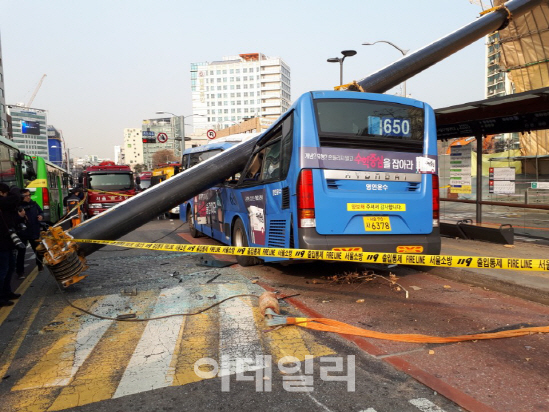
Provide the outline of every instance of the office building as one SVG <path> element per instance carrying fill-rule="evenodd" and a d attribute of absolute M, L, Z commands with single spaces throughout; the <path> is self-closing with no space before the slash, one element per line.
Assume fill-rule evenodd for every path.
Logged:
<path fill-rule="evenodd" d="M 85 166 L 86 165 L 98 165 L 101 161 L 106 160 L 111 160 L 109 159 L 101 159 L 96 155 L 85 155 L 83 158 Z"/>
<path fill-rule="evenodd" d="M 8 127 L 7 114 L 5 102 L 5 93 L 4 82 L 3 65 L 2 54 L 1 41 L 0 37 L 0 136 L 7 138 L 8 136 Z"/>
<path fill-rule="evenodd" d="M 49 161 L 49 153 L 47 129 L 47 114 L 45 110 L 12 105 L 8 105 L 8 113 L 11 117 L 11 124 L 13 140 L 24 153 L 33 156 L 40 156 Z"/>
<path fill-rule="evenodd" d="M 499 97 L 514 93 L 514 88 L 504 68 L 501 64 L 502 60 L 502 46 L 500 40 L 500 33 L 497 31 L 486 37 L 486 54 L 485 97 L 490 98 Z M 483 151 L 487 153 L 492 153 L 496 151 L 503 151 L 519 146 L 519 137 L 517 133 L 507 134 L 492 136 L 487 136 L 483 143 L 484 144 Z"/>
<path fill-rule="evenodd" d="M 124 165 L 126 164 L 125 157 L 124 147 L 119 145 L 115 145 L 114 148 L 114 160 L 115 164 L 120 165 Z"/>
<path fill-rule="evenodd" d="M 65 149 L 63 143 L 62 139 L 61 132 L 56 129 L 53 125 L 47 125 L 48 146 L 49 160 L 53 163 L 61 167 L 66 168 L 66 165 L 63 158 L 63 154 Z"/>
<path fill-rule="evenodd" d="M 181 139 L 182 133 L 179 127 L 181 123 L 177 117 L 165 118 L 149 119 L 143 120 L 141 133 L 142 135 L 142 147 L 143 159 L 142 163 L 146 165 L 147 169 L 151 171 L 154 166 L 153 161 L 153 157 L 156 152 L 166 150 L 171 152 L 171 156 L 166 154 L 166 161 L 172 161 L 176 159 L 180 160 L 182 155 L 181 150 Z"/>
<path fill-rule="evenodd" d="M 486 53 L 487 62 L 486 69 L 486 82 L 485 97 L 488 98 L 503 96 L 513 93 L 512 85 L 504 69 L 500 64 L 502 51 L 499 32 L 495 32 L 487 36 Z"/>
<path fill-rule="evenodd" d="M 196 63 L 191 63 L 191 81 L 194 131 L 193 137 L 205 136 L 208 129 L 220 130 L 249 119 L 256 118 L 264 119 L 265 124 L 271 123 L 283 114 L 291 105 L 291 94 L 290 67 L 280 57 L 268 57 L 261 53 L 249 53 L 232 56 L 225 56 L 219 61 Z"/>
<path fill-rule="evenodd" d="M 124 128 L 124 139 L 123 148 L 125 164 L 129 165 L 133 169 L 135 165 L 144 163 L 143 158 L 143 149 L 142 134 L 142 130 L 138 128 Z"/>

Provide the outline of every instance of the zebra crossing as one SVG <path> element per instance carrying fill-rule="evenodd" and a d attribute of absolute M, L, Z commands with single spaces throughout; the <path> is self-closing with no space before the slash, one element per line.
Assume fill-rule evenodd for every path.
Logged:
<path fill-rule="evenodd" d="M 425 398 L 417 398 L 407 401 L 421 412 L 445 412 L 444 410 L 429 400 Z M 380 412 L 373 408 L 369 408 L 367 409 L 360 412 Z"/>
<path fill-rule="evenodd" d="M 265 334 L 261 315 L 257 307 L 257 300 L 250 297 L 240 297 L 228 301 L 206 312 L 193 316 L 178 316 L 140 322 L 119 322 L 82 313 L 69 306 L 65 307 L 37 334 L 27 337 L 34 349 L 10 367 L 10 373 L 18 378 L 3 402 L 9 409 L 24 412 L 56 411 L 172 386 L 184 385 L 204 379 L 195 373 L 195 364 L 199 359 L 210 358 L 219 363 L 218 377 L 254 370 L 264 366 L 235 362 L 242 358 L 252 358 L 271 355 L 274 363 L 286 356 L 294 356 L 303 361 L 306 356 L 320 357 L 334 354 L 332 350 L 316 342 L 308 332 L 295 328 L 285 328 Z M 155 291 L 140 292 L 137 296 L 109 295 L 79 299 L 73 302 L 77 306 L 104 317 L 115 317 L 122 313 L 135 313 L 140 318 L 152 318 L 177 313 L 190 313 L 228 297 L 240 294 L 261 294 L 259 286 L 242 283 L 204 284 L 180 285 Z"/>

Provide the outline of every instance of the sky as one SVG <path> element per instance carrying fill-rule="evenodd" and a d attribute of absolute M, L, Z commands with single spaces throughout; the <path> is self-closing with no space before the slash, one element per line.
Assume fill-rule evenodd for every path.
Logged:
<path fill-rule="evenodd" d="M 387 43 L 364 47 L 361 43 L 388 40 L 411 53 L 477 19 L 481 8 L 467 0 L 279 0 L 270 2 L 259 0 L 103 0 L 85 1 L 63 0 L 0 0 L 0 25 L 6 105 L 29 101 L 43 74 L 47 75 L 31 106 L 48 111 L 48 123 L 62 131 L 68 148 L 84 147 L 71 150 L 71 156 L 96 155 L 103 158 L 114 158 L 114 145 L 122 145 L 124 128 L 141 128 L 142 119 L 160 117 L 156 111 L 166 111 L 185 116 L 192 114 L 190 79 L 190 63 L 219 61 L 223 56 L 259 52 L 271 57 L 280 57 L 290 66 L 292 101 L 310 90 L 330 90 L 339 83 L 339 64 L 326 62 L 328 58 L 339 57 L 342 50 L 356 50 L 357 54 L 344 60 L 344 83 L 359 80 L 397 60 L 403 55 Z M 484 99 L 485 47 L 483 38 L 407 81 L 407 95 L 438 108 Z M 399 86 L 387 92 L 394 94 L 402 92 Z"/>

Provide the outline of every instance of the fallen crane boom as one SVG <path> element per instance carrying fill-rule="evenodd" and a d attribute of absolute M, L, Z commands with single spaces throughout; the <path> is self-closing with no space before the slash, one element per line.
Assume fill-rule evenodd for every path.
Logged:
<path fill-rule="evenodd" d="M 506 26 L 511 18 L 522 15 L 547 0 L 514 0 L 506 3 L 492 12 L 484 15 L 477 20 L 434 42 L 414 52 L 407 54 L 402 58 L 380 70 L 357 82 L 364 92 L 383 93 L 458 51 L 479 39 Z"/>

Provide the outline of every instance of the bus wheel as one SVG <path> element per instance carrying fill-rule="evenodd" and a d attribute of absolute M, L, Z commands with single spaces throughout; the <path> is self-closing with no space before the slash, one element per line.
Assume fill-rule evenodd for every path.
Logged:
<path fill-rule="evenodd" d="M 196 229 L 193 222 L 191 211 L 192 210 L 188 209 L 186 215 L 186 219 L 188 224 L 189 230 L 191 237 L 195 238 L 199 237 L 199 233 Z"/>
<path fill-rule="evenodd" d="M 233 246 L 240 247 L 248 247 L 249 245 L 247 238 L 246 231 L 244 225 L 239 218 L 235 223 L 233 230 Z M 261 264 L 261 260 L 255 257 L 251 256 L 243 256 L 237 255 L 236 259 L 239 264 L 244 267 L 257 265 Z"/>

